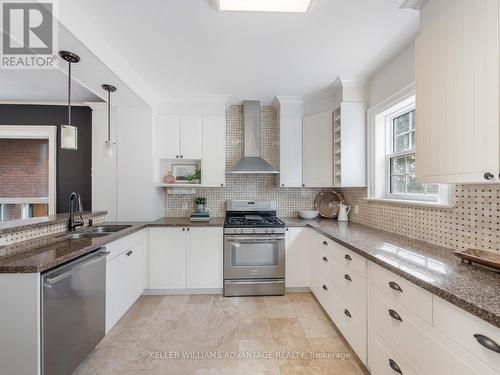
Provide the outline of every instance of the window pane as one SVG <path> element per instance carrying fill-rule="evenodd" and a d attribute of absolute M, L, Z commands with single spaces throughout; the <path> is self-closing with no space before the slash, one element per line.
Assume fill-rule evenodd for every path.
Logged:
<path fill-rule="evenodd" d="M 408 175 L 407 178 L 407 192 L 410 194 L 424 194 L 425 190 L 424 185 L 416 183 L 416 175 Z"/>
<path fill-rule="evenodd" d="M 411 174 L 415 174 L 416 172 L 416 159 L 415 154 L 414 154 L 407 156 L 407 164 L 408 168 L 407 173 Z"/>
<path fill-rule="evenodd" d="M 398 158 L 393 158 L 391 159 L 392 163 L 392 171 L 391 175 L 398 175 L 405 174 L 406 172 L 406 157 L 396 157 Z"/>
<path fill-rule="evenodd" d="M 406 192 L 406 180 L 405 176 L 392 176 L 391 179 L 391 193 L 398 194 L 405 194 Z"/>
<path fill-rule="evenodd" d="M 410 146 L 409 145 L 410 139 L 410 135 L 411 134 L 408 133 L 400 135 L 394 137 L 394 143 L 393 152 L 400 152 L 409 150 Z"/>
<path fill-rule="evenodd" d="M 417 129 L 416 128 L 416 112 L 417 111 L 413 110 L 410 112 L 412 113 L 411 120 L 411 124 L 410 128 L 413 130 Z"/>
<path fill-rule="evenodd" d="M 414 131 L 412 132 L 411 133 L 411 149 L 413 149 L 413 151 L 416 147 L 416 132 Z"/>
<path fill-rule="evenodd" d="M 9 221 L 22 219 L 22 205 L 20 204 L 3 204 L 3 221 Z"/>
<path fill-rule="evenodd" d="M 411 112 L 409 112 L 405 114 L 398 117 L 393 120 L 394 126 L 393 130 L 394 134 L 395 136 L 404 132 L 408 132 L 410 129 L 410 120 Z"/>
<path fill-rule="evenodd" d="M 439 186 L 437 185 L 426 185 L 427 189 L 427 194 L 439 194 Z"/>

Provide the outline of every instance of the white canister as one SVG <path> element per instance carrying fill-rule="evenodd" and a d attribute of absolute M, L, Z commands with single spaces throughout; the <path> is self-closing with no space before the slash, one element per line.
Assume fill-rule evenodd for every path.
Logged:
<path fill-rule="evenodd" d="M 340 204 L 339 205 L 339 210 L 338 217 L 338 221 L 347 222 L 348 220 L 348 215 L 351 209 L 351 206 Z"/>

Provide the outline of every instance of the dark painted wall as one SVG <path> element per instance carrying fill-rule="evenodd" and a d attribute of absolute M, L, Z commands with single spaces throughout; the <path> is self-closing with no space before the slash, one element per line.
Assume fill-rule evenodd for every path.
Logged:
<path fill-rule="evenodd" d="M 82 202 L 85 210 L 91 210 L 91 173 L 92 143 L 92 111 L 90 107 L 78 106 L 72 106 L 72 125 L 78 127 L 78 151 L 60 149 L 60 126 L 68 123 L 68 111 L 66 106 L 36 105 L 22 105 L 0 104 L 0 125 L 52 125 L 58 127 L 57 136 L 57 198 L 56 207 L 57 213 L 68 212 L 68 199 L 71 192 L 76 191 L 81 194 Z"/>

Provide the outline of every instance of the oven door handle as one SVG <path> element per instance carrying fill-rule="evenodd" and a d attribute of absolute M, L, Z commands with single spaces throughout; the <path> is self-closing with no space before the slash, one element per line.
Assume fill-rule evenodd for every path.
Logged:
<path fill-rule="evenodd" d="M 263 242 L 261 241 L 270 242 L 274 242 L 278 240 L 284 240 L 286 236 L 272 236 L 268 235 L 270 236 L 225 236 L 225 240 L 231 241 L 246 242 Z"/>

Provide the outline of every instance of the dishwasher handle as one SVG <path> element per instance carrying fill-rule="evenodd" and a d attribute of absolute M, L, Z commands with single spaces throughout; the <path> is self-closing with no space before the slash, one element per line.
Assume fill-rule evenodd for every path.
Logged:
<path fill-rule="evenodd" d="M 48 287 L 70 276 L 81 269 L 86 267 L 97 262 L 102 258 L 110 254 L 110 251 L 107 251 L 103 248 L 102 250 L 95 253 L 92 257 L 87 258 L 85 262 L 77 262 L 74 267 L 69 267 L 69 270 L 63 273 L 53 277 L 45 278 L 45 285 Z"/>

